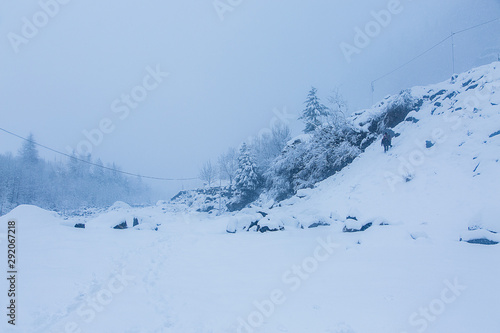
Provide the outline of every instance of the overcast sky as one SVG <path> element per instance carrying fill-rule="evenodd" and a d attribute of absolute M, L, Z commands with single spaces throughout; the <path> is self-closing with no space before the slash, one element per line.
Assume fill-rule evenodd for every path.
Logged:
<path fill-rule="evenodd" d="M 218 13 L 212 0 L 86 1 L 73 0 L 54 8 L 54 0 L 24 1 L 2 0 L 0 7 L 0 127 L 25 136 L 32 130 L 38 142 L 65 152 L 89 146 L 82 131 L 104 130 L 103 138 L 95 137 L 99 144 L 91 144 L 92 154 L 106 162 L 115 162 L 125 170 L 152 176 L 173 178 L 198 176 L 199 167 L 210 157 L 213 161 L 230 146 L 236 146 L 269 126 L 276 114 L 299 114 L 311 85 L 315 86 L 325 101 L 331 89 L 338 87 L 347 100 L 351 111 L 369 107 L 372 99 L 370 83 L 443 39 L 451 33 L 500 16 L 500 0 L 421 0 L 417 1 L 401 0 L 399 7 L 391 1 L 284 0 L 222 1 Z M 433 83 L 447 79 L 452 75 L 451 39 L 405 68 L 377 82 L 375 86 L 375 101 L 412 85 Z M 459 72 L 493 61 L 500 50 L 500 21 L 455 36 L 455 71 Z M 17 150 L 22 142 L 0 132 L 0 153 Z M 170 195 L 178 190 L 182 183 L 161 183 Z M 373 12 L 393 10 L 391 16 L 378 15 L 382 24 L 376 23 Z M 371 36 L 356 39 L 357 29 L 368 30 Z M 45 159 L 55 159 L 55 154 L 40 150 Z M 340 45 L 352 47 L 347 59 Z M 48 3 L 45 8 L 51 15 L 43 14 L 40 3 Z M 291 126 L 297 131 L 301 125 L 292 121 Z M 186 188 L 194 185 L 184 182 Z"/>

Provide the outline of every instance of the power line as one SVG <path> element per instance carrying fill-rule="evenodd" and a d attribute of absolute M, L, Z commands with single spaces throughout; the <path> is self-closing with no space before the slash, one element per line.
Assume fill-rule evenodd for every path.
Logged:
<path fill-rule="evenodd" d="M 373 99 L 374 87 L 374 83 L 390 75 L 411 63 L 429 52 L 445 42 L 449 39 L 454 37 L 454 35 L 460 34 L 494 22 L 500 20 L 500 17 L 469 27 L 456 32 L 452 32 L 450 35 L 431 47 L 416 56 L 398 67 L 383 75 L 379 77 L 371 82 L 372 92 L 372 105 L 373 103 Z M 453 60 L 454 62 L 454 57 Z"/>
<path fill-rule="evenodd" d="M 421 57 L 432 50 L 446 41 L 451 38 L 451 35 L 450 35 L 433 46 L 416 56 L 395 69 L 391 71 L 372 81 L 374 83 L 379 80 L 386 77 L 404 67 L 417 59 Z"/>
<path fill-rule="evenodd" d="M 471 27 L 455 32 L 455 34 L 459 34 L 470 30 L 475 29 L 481 26 L 489 24 L 496 21 L 500 20 L 500 17 L 499 17 L 486 22 L 481 23 Z"/>
<path fill-rule="evenodd" d="M 139 177 L 146 179 L 158 180 L 167 181 L 179 181 L 194 180 L 198 179 L 197 177 L 189 178 L 166 178 L 158 177 L 144 176 L 137 174 L 127 172 L 108 167 L 85 160 L 65 153 L 54 149 L 23 137 L 19 135 L 4 129 L 0 127 L 0 130 L 8 134 L 28 142 L 60 155 L 62 155 L 71 159 L 84 163 L 97 167 L 115 172 L 126 175 L 130 176 Z"/>

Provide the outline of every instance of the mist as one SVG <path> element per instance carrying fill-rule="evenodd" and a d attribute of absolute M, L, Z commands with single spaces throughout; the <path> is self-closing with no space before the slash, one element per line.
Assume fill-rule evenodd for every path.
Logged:
<path fill-rule="evenodd" d="M 500 47 L 500 22 L 496 21 L 456 35 L 409 64 L 374 83 L 373 93 L 371 87 L 372 81 L 392 71 L 455 32 L 495 19 L 500 13 L 499 1 L 360 1 L 354 3 L 341 1 L 242 1 L 237 5 L 229 5 L 225 2 L 199 1 L 167 2 L 157 0 L 144 3 L 55 1 L 1 2 L 0 26 L 1 43 L 0 84 L 1 127 L 25 137 L 32 131 L 37 142 L 65 153 L 90 154 L 106 163 L 115 162 L 128 172 L 163 178 L 197 178 L 204 161 L 214 160 L 230 147 L 236 147 L 270 126 L 276 117 L 286 120 L 294 135 L 300 134 L 303 125 L 297 120 L 311 86 L 315 86 L 324 103 L 333 89 L 337 89 L 347 100 L 350 112 L 369 107 L 386 96 L 412 86 L 445 80 L 455 73 L 496 60 Z M 153 181 L 149 184 L 167 198 L 183 188 L 194 188 L 202 183 L 198 180 L 180 181 Z M 16 138 L 0 132 L 0 152 L 16 152 L 22 142 Z M 48 160 L 65 160 L 65 157 L 40 148 L 40 155 Z M 345 45 L 350 47 L 346 56 Z"/>

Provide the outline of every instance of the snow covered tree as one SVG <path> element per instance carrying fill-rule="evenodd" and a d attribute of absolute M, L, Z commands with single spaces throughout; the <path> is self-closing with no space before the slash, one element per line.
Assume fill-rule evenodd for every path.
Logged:
<path fill-rule="evenodd" d="M 41 198 L 41 175 L 43 171 L 43 166 L 40 162 L 39 156 L 33 134 L 30 133 L 26 141 L 25 140 L 19 150 L 20 164 L 16 174 L 16 187 L 17 191 L 16 200 L 26 204 L 36 204 L 37 199 Z"/>
<path fill-rule="evenodd" d="M 235 181 L 235 186 L 241 197 L 246 198 L 253 197 L 257 191 L 260 185 L 260 177 L 257 170 L 257 166 L 252 155 L 251 155 L 249 147 L 244 142 L 240 149 L 240 153 L 238 159 L 238 168 L 236 172 Z"/>
<path fill-rule="evenodd" d="M 237 157 L 236 149 L 230 147 L 228 151 L 220 156 L 218 160 L 220 178 L 222 179 L 229 180 L 231 186 L 232 185 L 236 172 L 238 164 Z"/>
<path fill-rule="evenodd" d="M 30 133 L 26 141 L 23 142 L 22 146 L 19 151 L 19 154 L 23 162 L 23 163 L 33 165 L 39 162 L 39 156 L 38 152 L 34 138 L 34 134 Z"/>
<path fill-rule="evenodd" d="M 338 88 L 334 88 L 329 96 L 328 101 L 330 106 L 328 110 L 327 121 L 328 124 L 336 129 L 340 129 L 347 126 L 347 122 L 346 115 L 348 111 L 348 107 L 347 102 L 340 92 Z"/>
<path fill-rule="evenodd" d="M 300 189 L 309 188 L 313 187 L 316 183 L 325 179 L 339 171 L 353 161 L 362 151 L 361 146 L 366 134 L 359 132 L 354 129 L 347 126 L 340 129 L 335 128 L 329 125 L 318 127 L 310 137 L 306 139 L 297 139 L 285 147 L 282 154 L 276 158 L 268 172 L 265 173 L 266 181 L 266 187 L 271 195 L 275 200 L 280 201 L 288 198 L 294 194 Z"/>
<path fill-rule="evenodd" d="M 282 123 L 277 123 L 272 128 L 272 134 L 271 149 L 273 153 L 274 157 L 278 156 L 291 138 L 291 130 L 286 124 Z"/>
<path fill-rule="evenodd" d="M 5 155 L 0 155 L 0 216 L 4 214 L 5 211 L 9 211 L 12 207 L 14 192 L 16 191 L 14 188 L 16 177 L 16 175 L 18 179 L 18 166 L 14 158 L 10 153 Z"/>
<path fill-rule="evenodd" d="M 125 201 L 130 203 L 139 204 L 149 201 L 149 188 L 138 178 L 125 177 L 116 171 L 107 170 L 103 168 L 103 163 L 99 160 L 92 166 L 92 157 L 88 155 L 81 158 L 74 154 L 68 161 L 57 161 L 49 162 L 39 157 L 35 142 L 31 134 L 29 139 L 23 143 L 17 156 L 10 154 L 0 154 L 0 216 L 21 204 L 33 204 L 43 208 L 65 212 L 84 207 L 106 207 L 117 201 Z M 113 164 L 106 166 L 117 171 L 117 166 Z"/>
<path fill-rule="evenodd" d="M 357 132 L 351 128 L 345 127 L 341 129 L 337 129 L 329 125 L 317 129 L 302 156 L 303 167 L 297 174 L 296 186 L 295 190 L 312 187 L 314 184 L 327 178 L 339 171 L 352 162 L 361 152 L 358 147 L 363 134 Z"/>
<path fill-rule="evenodd" d="M 201 169 L 200 170 L 200 179 L 201 179 L 207 183 L 210 188 L 212 184 L 215 180 L 217 175 L 217 171 L 216 169 L 210 160 L 206 162 L 205 162 Z"/>
<path fill-rule="evenodd" d="M 319 99 L 316 94 L 317 94 L 317 88 L 312 87 L 308 95 L 307 99 L 305 103 L 306 107 L 299 118 L 305 121 L 305 126 L 304 133 L 310 133 L 315 131 L 317 127 L 322 125 L 322 119 L 328 116 L 328 108 L 320 103 Z"/>
<path fill-rule="evenodd" d="M 273 125 L 271 130 L 254 139 L 251 144 L 251 150 L 253 151 L 256 163 L 260 174 L 264 174 L 269 168 L 273 161 L 282 151 L 286 144 L 290 139 L 290 128 L 285 124 L 281 123 L 277 123 Z"/>

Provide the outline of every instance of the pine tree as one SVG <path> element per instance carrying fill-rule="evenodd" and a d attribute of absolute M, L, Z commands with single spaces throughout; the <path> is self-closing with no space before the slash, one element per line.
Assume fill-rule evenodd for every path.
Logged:
<path fill-rule="evenodd" d="M 328 116 L 328 109 L 325 105 L 321 104 L 317 96 L 316 97 L 317 89 L 315 88 L 313 86 L 308 95 L 307 99 L 305 103 L 306 107 L 303 111 L 302 115 L 298 118 L 304 120 L 306 127 L 305 125 L 304 133 L 310 133 L 315 131 L 317 127 L 321 126 L 322 123 L 321 118 Z"/>
<path fill-rule="evenodd" d="M 260 177 L 257 171 L 257 166 L 253 158 L 247 145 L 243 143 L 240 149 L 240 153 L 238 159 L 238 168 L 236 171 L 235 182 L 235 186 L 236 190 L 240 193 L 242 197 L 250 197 L 254 195 L 259 187 L 260 183 Z"/>
<path fill-rule="evenodd" d="M 34 165 L 38 163 L 39 159 L 38 151 L 36 147 L 36 144 L 34 138 L 34 134 L 30 133 L 27 139 L 27 141 L 24 141 L 22 146 L 19 151 L 19 154 L 24 164 Z"/>

